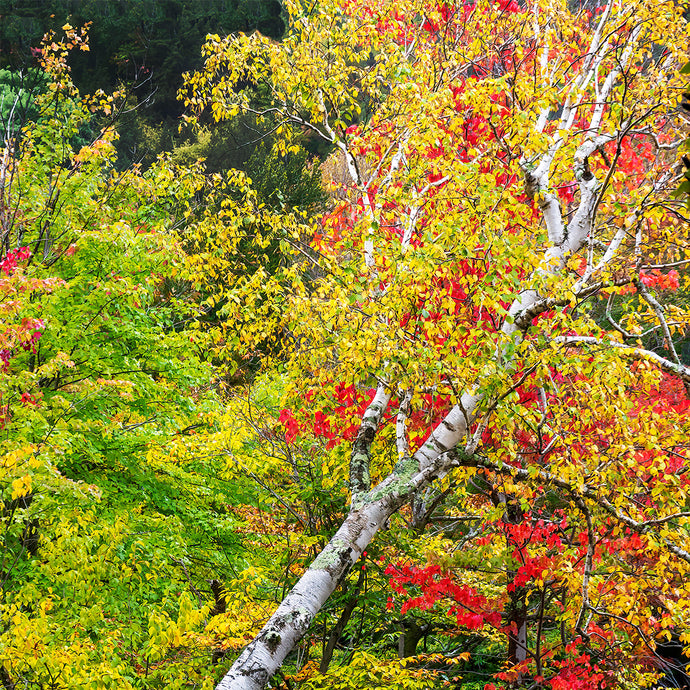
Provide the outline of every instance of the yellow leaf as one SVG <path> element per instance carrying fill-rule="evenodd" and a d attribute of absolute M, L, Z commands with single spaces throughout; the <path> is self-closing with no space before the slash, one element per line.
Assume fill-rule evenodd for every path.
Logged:
<path fill-rule="evenodd" d="M 31 491 L 31 475 L 27 475 L 16 479 L 12 482 L 12 499 L 16 499 L 23 496 L 28 495 Z"/>

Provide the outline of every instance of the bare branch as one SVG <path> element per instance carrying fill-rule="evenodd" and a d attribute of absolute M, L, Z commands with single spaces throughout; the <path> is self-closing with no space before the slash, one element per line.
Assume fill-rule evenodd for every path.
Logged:
<path fill-rule="evenodd" d="M 592 345 L 623 350 L 625 354 L 636 359 L 650 361 L 656 364 L 665 371 L 680 376 L 685 382 L 690 382 L 690 367 L 669 360 L 652 351 L 639 347 L 635 347 L 625 344 L 612 341 L 606 341 L 594 337 L 584 336 L 557 336 L 553 340 L 566 346 L 583 344 L 584 345 Z"/>

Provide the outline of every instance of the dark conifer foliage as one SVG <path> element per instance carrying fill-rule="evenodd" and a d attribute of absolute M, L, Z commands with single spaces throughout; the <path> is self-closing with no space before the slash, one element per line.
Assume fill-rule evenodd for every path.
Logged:
<path fill-rule="evenodd" d="M 240 31 L 247 32 L 257 30 L 273 38 L 279 38 L 284 30 L 280 3 L 275 0 L 116 0 L 0 0 L 0 61 L 4 67 L 16 67 L 31 61 L 31 48 L 38 45 L 46 31 L 60 28 L 66 21 L 78 27 L 90 21 L 90 53 L 72 57 L 73 75 L 78 87 L 89 93 L 97 88 L 112 89 L 121 81 L 140 83 L 150 77 L 151 88 L 139 88 L 138 97 L 145 97 L 155 90 L 155 109 L 163 116 L 176 115 L 180 109 L 175 97 L 182 73 L 200 65 L 200 46 L 208 32 L 224 34 Z"/>
<path fill-rule="evenodd" d="M 286 27 L 281 16 L 282 7 L 276 0 L 0 0 L 0 67 L 17 70 L 36 64 L 33 52 L 47 31 L 58 30 L 66 23 L 79 27 L 89 24 L 89 52 L 70 55 L 73 80 L 82 93 L 93 93 L 97 88 L 110 92 L 123 85 L 130 90 L 127 108 L 139 107 L 121 123 L 120 166 L 143 159 L 149 163 L 159 151 L 171 149 L 182 107 L 176 97 L 184 72 L 199 68 L 202 64 L 200 49 L 207 33 L 259 32 L 278 40 Z"/>

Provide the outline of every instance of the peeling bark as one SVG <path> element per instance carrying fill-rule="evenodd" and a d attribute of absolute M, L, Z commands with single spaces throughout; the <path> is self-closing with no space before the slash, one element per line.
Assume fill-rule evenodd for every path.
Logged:
<path fill-rule="evenodd" d="M 354 504 L 357 500 L 357 497 L 370 489 L 370 477 L 369 466 L 371 445 L 375 437 L 376 431 L 390 399 L 390 392 L 385 385 L 380 384 L 372 401 L 365 412 L 356 438 L 353 445 L 350 461 L 350 486 Z"/>

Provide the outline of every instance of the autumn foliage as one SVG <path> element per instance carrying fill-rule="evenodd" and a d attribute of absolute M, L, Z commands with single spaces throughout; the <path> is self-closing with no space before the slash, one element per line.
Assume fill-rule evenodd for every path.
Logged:
<path fill-rule="evenodd" d="M 66 126 L 44 119 L 24 132 L 21 152 L 6 154 L 4 172 L 14 176 L 14 224 L 0 257 L 0 351 L 5 555 L 22 565 L 9 571 L 0 614 L 14 623 L 1 640 L 9 655 L 0 672 L 41 683 L 68 657 L 75 672 L 58 676 L 65 687 L 76 687 L 93 667 L 125 687 L 207 687 L 220 678 L 220 690 L 273 687 L 332 688 L 643 688 L 665 672 L 662 645 L 690 643 L 688 464 L 690 425 L 688 219 L 674 194 L 684 121 L 677 106 L 687 55 L 687 24 L 674 2 L 545 3 L 511 0 L 463 2 L 325 0 L 315 4 L 285 3 L 291 26 L 280 43 L 257 34 L 207 38 L 204 70 L 186 76 L 182 95 L 191 125 L 243 116 L 270 129 L 271 155 L 288 159 L 306 149 L 327 151 L 328 208 L 320 216 L 286 204 L 266 204 L 244 172 L 205 176 L 201 165 L 182 170 L 162 159 L 146 173 L 112 170 L 114 130 L 108 127 L 79 151 L 65 144 L 92 110 L 113 111 L 113 98 L 81 99 L 70 84 L 60 43 L 41 54 Z M 98 581 L 107 581 L 101 615 L 87 599 Z M 72 594 L 46 593 L 51 576 Z M 56 188 L 63 205 L 37 203 Z M 69 597 L 85 609 L 76 626 Z M 117 663 L 108 664 L 103 645 L 117 649 Z M 45 661 L 28 660 L 29 639 Z M 88 586 L 69 575 L 82 568 Z M 66 28 L 74 48 L 83 38 Z"/>
<path fill-rule="evenodd" d="M 256 36 L 208 39 L 205 70 L 188 77 L 184 98 L 197 114 L 223 120 L 241 112 L 281 114 L 280 150 L 287 151 L 304 133 L 333 147 L 331 169 L 341 169 L 348 182 L 333 174 L 333 207 L 320 219 L 284 233 L 280 240 L 294 261 L 263 280 L 263 333 L 276 332 L 284 350 L 277 356 L 288 385 L 277 427 L 292 446 L 317 438 L 328 453 L 352 443 L 349 473 L 353 509 L 324 555 L 342 539 L 357 557 L 362 545 L 346 530 L 387 491 L 392 503 L 408 480 L 412 508 L 403 510 L 403 522 L 416 531 L 418 547 L 390 560 L 386 572 L 393 593 L 387 604 L 410 626 L 412 612 L 445 637 L 479 635 L 486 645 L 504 645 L 504 666 L 495 672 L 495 687 L 632 687 L 655 674 L 654 642 L 683 635 L 682 582 L 687 571 L 686 531 L 687 395 L 687 221 L 673 197 L 680 116 L 677 106 L 685 60 L 685 22 L 673 4 L 475 2 L 367 4 L 352 2 L 319 3 L 309 14 L 289 3 L 293 27 L 280 45 Z M 234 687 L 272 633 L 270 621 L 220 687 Z M 231 319 L 257 301 L 255 282 L 224 293 Z M 427 471 L 437 479 L 413 484 Z"/>

